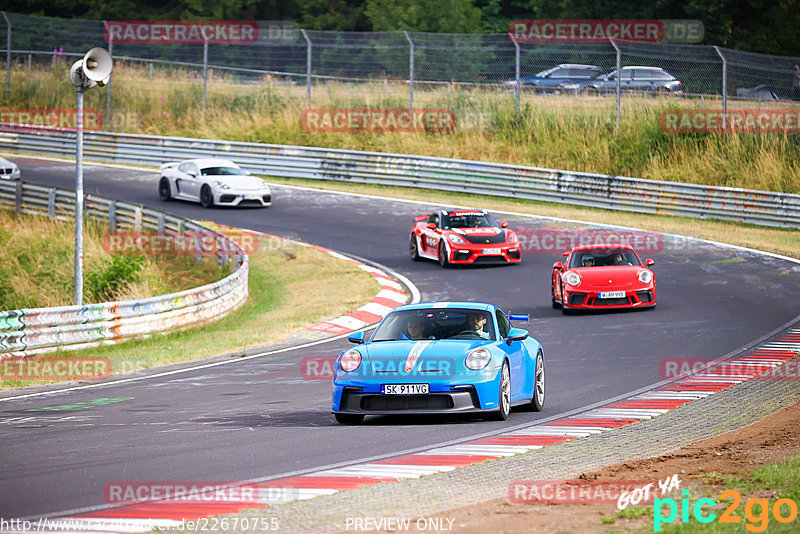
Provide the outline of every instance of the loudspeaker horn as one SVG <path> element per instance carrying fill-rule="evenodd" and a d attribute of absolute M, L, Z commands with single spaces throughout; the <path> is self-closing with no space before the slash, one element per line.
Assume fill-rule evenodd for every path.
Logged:
<path fill-rule="evenodd" d="M 111 74 L 113 61 L 111 55 L 104 49 L 100 47 L 96 47 L 91 49 L 84 55 L 82 68 L 83 72 L 87 79 L 96 82 L 101 86 L 106 85 Z"/>
<path fill-rule="evenodd" d="M 78 86 L 83 82 L 89 87 L 96 85 L 104 86 L 108 83 L 111 74 L 113 61 L 109 53 L 104 49 L 100 47 L 95 47 L 85 54 L 84 58 L 75 62 L 70 69 L 69 78 L 73 85 Z"/>

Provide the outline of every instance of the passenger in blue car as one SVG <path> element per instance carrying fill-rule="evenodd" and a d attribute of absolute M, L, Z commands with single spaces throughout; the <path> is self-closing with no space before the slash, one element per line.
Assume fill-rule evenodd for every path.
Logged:
<path fill-rule="evenodd" d="M 467 323 L 468 329 L 473 331 L 483 339 L 489 339 L 490 336 L 489 333 L 484 331 L 484 325 L 486 324 L 487 320 L 486 316 L 481 313 L 470 313 L 467 317 Z"/>

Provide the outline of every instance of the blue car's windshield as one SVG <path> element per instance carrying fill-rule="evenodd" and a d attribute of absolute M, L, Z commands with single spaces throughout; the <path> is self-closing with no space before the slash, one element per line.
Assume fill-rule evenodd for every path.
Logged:
<path fill-rule="evenodd" d="M 451 308 L 429 308 L 425 309 L 400 311 L 389 314 L 376 330 L 371 339 L 371 342 L 401 340 L 421 340 L 458 339 L 495 341 L 493 317 L 490 312 L 479 310 Z"/>

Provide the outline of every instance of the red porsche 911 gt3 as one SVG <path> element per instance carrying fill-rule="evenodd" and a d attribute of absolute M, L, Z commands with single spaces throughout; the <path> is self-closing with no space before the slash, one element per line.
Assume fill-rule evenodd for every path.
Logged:
<path fill-rule="evenodd" d="M 655 308 L 656 302 L 655 274 L 649 268 L 656 262 L 647 258 L 643 264 L 633 247 L 626 245 L 606 246 L 582 245 L 562 254 L 567 258 L 564 262 L 559 261 L 554 264 L 551 277 L 551 295 L 553 308 L 560 308 L 566 314 L 573 310 L 609 309 L 622 308 Z"/>
<path fill-rule="evenodd" d="M 487 262 L 516 263 L 521 262 L 521 249 L 516 233 L 508 227 L 506 222 L 498 223 L 486 210 L 459 209 L 457 210 L 440 210 L 429 215 L 417 216 L 410 235 L 410 256 L 415 262 L 423 258 L 436 260 L 444 267 L 453 264 L 471 264 Z"/>

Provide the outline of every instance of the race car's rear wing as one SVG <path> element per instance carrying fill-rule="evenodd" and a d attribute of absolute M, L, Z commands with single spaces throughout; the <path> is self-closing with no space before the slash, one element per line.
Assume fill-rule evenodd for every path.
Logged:
<path fill-rule="evenodd" d="M 416 222 L 420 222 L 427 219 L 428 217 L 428 215 L 418 215 L 420 216 L 415 216 L 414 220 L 416 224 Z"/>
<path fill-rule="evenodd" d="M 181 162 L 168 162 L 161 165 L 160 164 L 160 169 L 163 170 L 176 167 L 176 166 L 180 165 Z"/>

